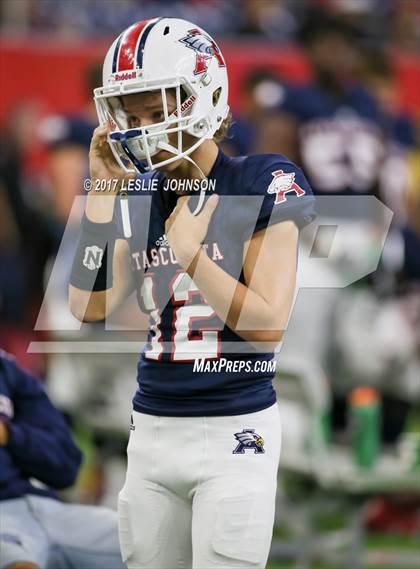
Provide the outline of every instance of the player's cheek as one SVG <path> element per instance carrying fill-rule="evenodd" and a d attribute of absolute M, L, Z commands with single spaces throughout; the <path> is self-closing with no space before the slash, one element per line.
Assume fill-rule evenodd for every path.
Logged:
<path fill-rule="evenodd" d="M 177 132 L 173 132 L 173 133 L 168 134 L 169 143 L 174 146 L 177 147 L 178 145 L 178 134 Z"/>
<path fill-rule="evenodd" d="M 192 144 L 198 139 L 196 139 L 190 135 L 184 132 L 182 135 L 182 146 L 184 150 L 192 146 Z"/>

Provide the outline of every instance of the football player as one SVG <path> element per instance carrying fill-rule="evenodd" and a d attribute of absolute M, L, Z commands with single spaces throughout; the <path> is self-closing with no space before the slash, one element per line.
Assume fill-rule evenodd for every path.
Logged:
<path fill-rule="evenodd" d="M 79 319 L 89 321 L 104 319 L 135 289 L 142 309 L 150 314 L 149 338 L 138 363 L 138 389 L 134 397 L 126 481 L 119 497 L 120 537 L 123 556 L 129 568 L 177 568 L 266 567 L 272 534 L 281 433 L 280 420 L 273 385 L 273 349 L 281 340 L 294 295 L 298 230 L 313 219 L 313 197 L 302 172 L 284 156 L 266 154 L 228 159 L 216 145 L 229 126 L 228 83 L 225 60 L 215 41 L 204 31 L 190 22 L 171 17 L 137 22 L 117 37 L 104 59 L 103 86 L 94 92 L 101 125 L 95 130 L 90 151 L 90 169 L 93 188 L 104 183 L 108 192 L 89 193 L 69 290 L 70 308 Z M 127 190 L 134 181 L 138 191 L 116 196 L 117 190 Z M 197 182 L 199 191 L 188 195 L 189 182 Z"/>

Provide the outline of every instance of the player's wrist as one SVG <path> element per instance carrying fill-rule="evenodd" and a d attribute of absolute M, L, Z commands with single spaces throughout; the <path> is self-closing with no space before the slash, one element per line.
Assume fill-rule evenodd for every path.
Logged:
<path fill-rule="evenodd" d="M 98 194 L 95 192 L 88 195 L 85 211 L 86 216 L 89 221 L 96 223 L 109 223 L 113 218 L 116 194 L 112 193 L 104 194 Z"/>
<path fill-rule="evenodd" d="M 106 290 L 112 287 L 113 277 L 113 271 L 112 267 L 116 236 L 117 236 L 116 226 L 113 221 L 101 222 L 94 222 L 88 218 L 86 213 L 82 220 L 81 224 L 78 244 L 70 275 L 70 284 L 79 289 L 88 291 L 101 292 Z"/>
<path fill-rule="evenodd" d="M 182 267 L 186 271 L 190 272 L 195 269 L 196 266 L 201 253 L 204 253 L 204 251 L 201 244 L 194 245 L 187 246 L 183 251 L 179 251 L 175 254 L 178 262 Z"/>

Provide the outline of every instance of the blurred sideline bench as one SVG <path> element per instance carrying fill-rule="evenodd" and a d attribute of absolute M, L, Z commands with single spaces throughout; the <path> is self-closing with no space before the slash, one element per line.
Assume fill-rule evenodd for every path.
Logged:
<path fill-rule="evenodd" d="M 307 360 L 280 357 L 281 366 L 277 373 L 276 383 L 283 426 L 283 442 L 279 478 L 280 484 L 277 508 L 277 521 L 295 529 L 299 537 L 295 539 L 273 539 L 271 559 L 294 559 L 296 568 L 302 569 L 311 567 L 312 560 L 319 558 L 350 569 L 359 569 L 363 567 L 364 518 L 365 504 L 371 496 L 389 493 L 418 493 L 420 489 L 420 472 L 405 472 L 398 455 L 391 449 L 382 449 L 375 468 L 370 471 L 362 471 L 354 464 L 350 448 L 344 445 L 326 443 L 322 430 L 322 418 L 328 412 L 329 392 L 328 382 L 318 365 Z M 285 495 L 283 485 L 288 477 L 313 483 L 316 489 L 302 507 L 298 506 Z M 316 526 L 315 517 L 330 512 L 341 513 L 347 511 L 347 523 L 343 529 L 320 533 Z"/>

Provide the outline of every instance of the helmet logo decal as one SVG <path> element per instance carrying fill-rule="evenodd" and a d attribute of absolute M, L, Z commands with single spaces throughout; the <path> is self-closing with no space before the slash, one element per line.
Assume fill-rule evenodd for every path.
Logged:
<path fill-rule="evenodd" d="M 224 67 L 225 63 L 224 59 L 215 41 L 209 36 L 197 28 L 195 28 L 188 31 L 188 35 L 178 40 L 188 47 L 196 52 L 196 58 L 194 74 L 201 74 L 207 70 L 208 62 L 212 57 L 215 57 L 220 67 Z"/>

